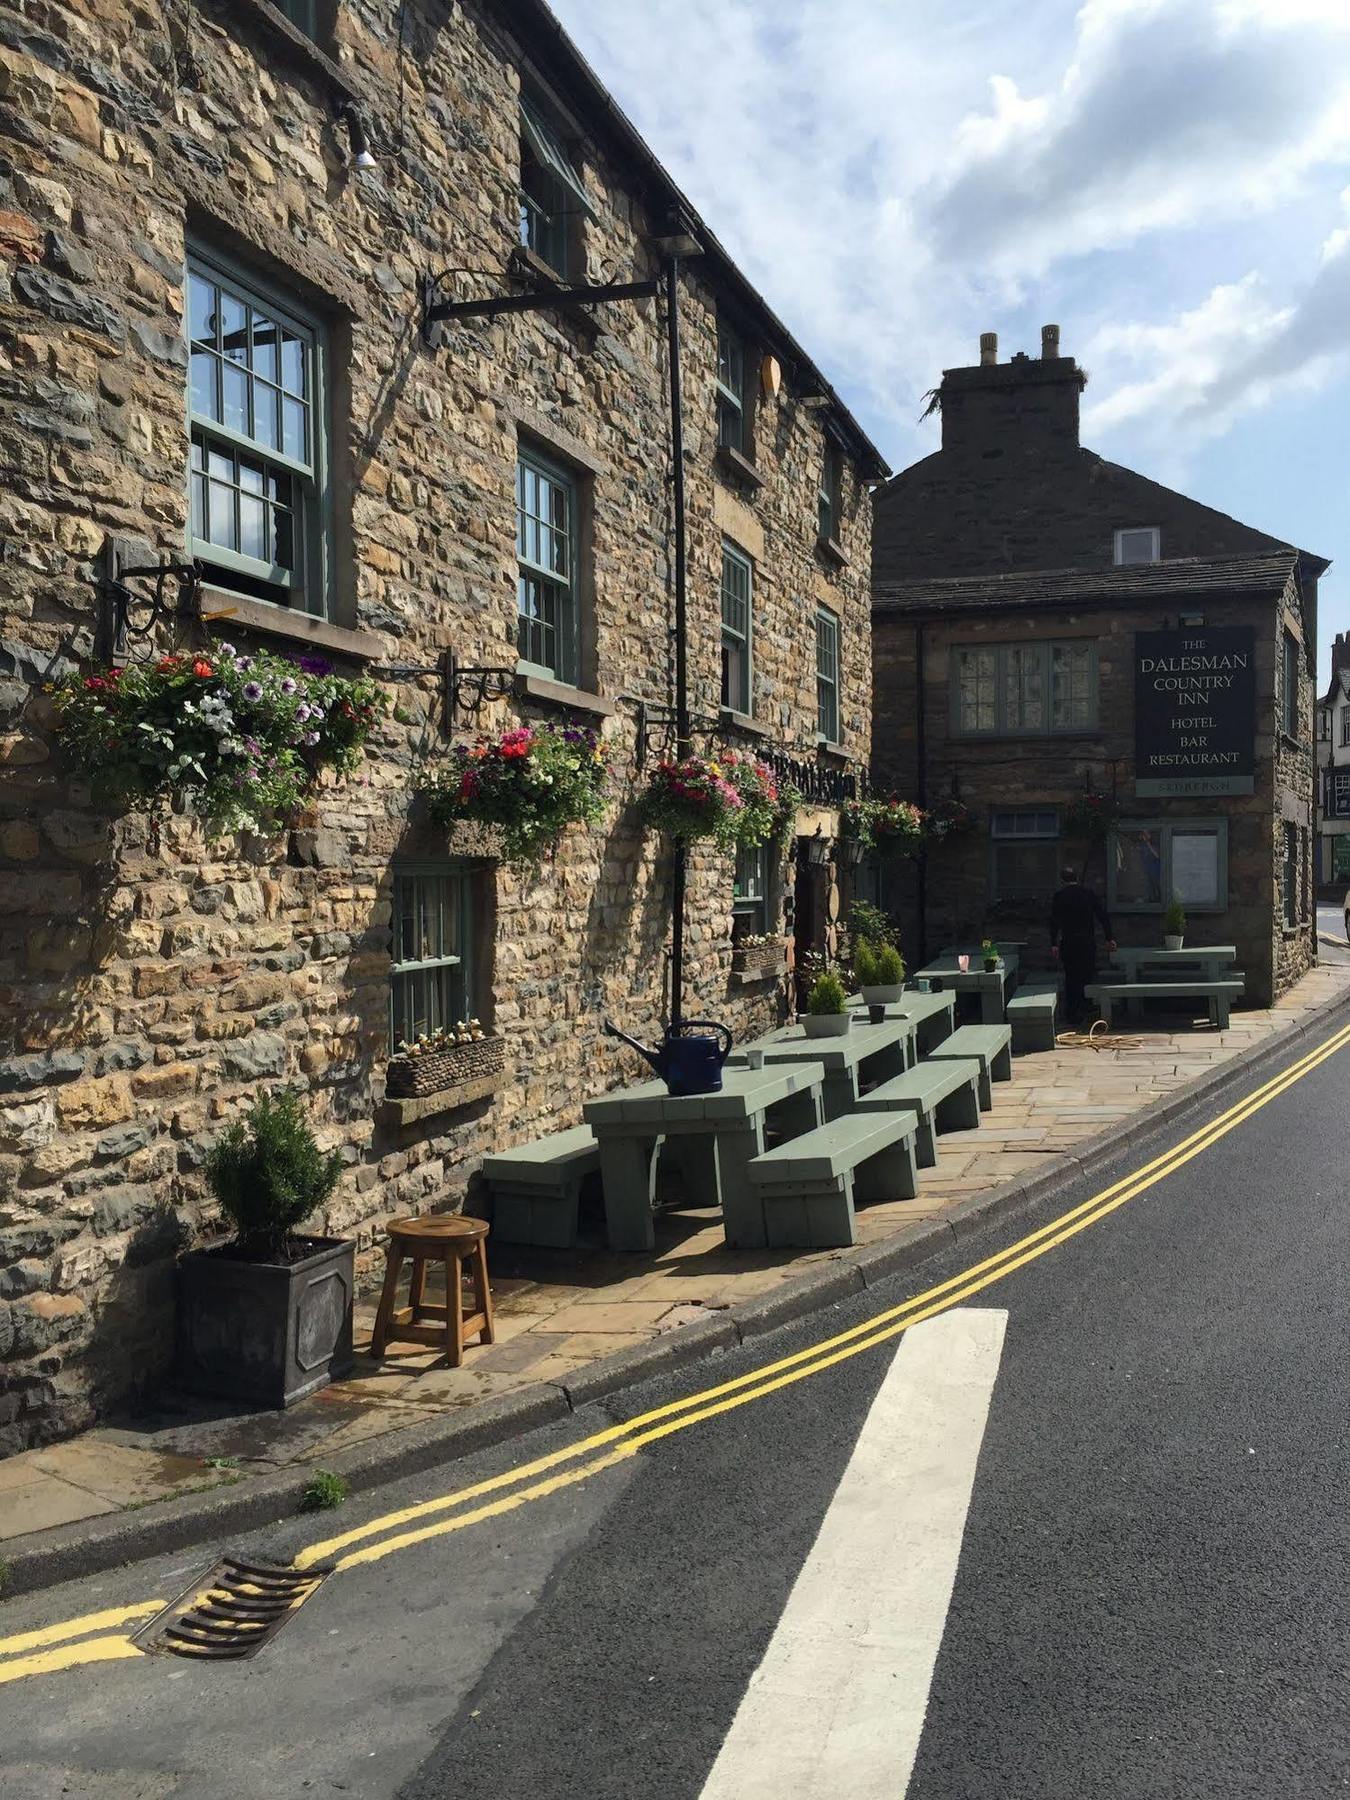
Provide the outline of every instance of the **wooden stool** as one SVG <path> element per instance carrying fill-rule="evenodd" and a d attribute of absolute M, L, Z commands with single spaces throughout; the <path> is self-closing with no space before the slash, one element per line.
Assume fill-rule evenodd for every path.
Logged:
<path fill-rule="evenodd" d="M 389 1337 L 444 1347 L 452 1368 L 462 1364 L 465 1337 L 477 1335 L 483 1345 L 494 1342 L 493 1314 L 485 1246 L 489 1227 L 485 1221 L 458 1215 L 438 1215 L 389 1221 L 386 1273 L 371 1343 L 371 1356 L 383 1357 Z M 423 1297 L 427 1261 L 440 1261 L 445 1269 L 446 1305 L 427 1303 Z M 412 1262 L 408 1308 L 395 1309 L 398 1279 L 405 1257 Z M 474 1285 L 474 1310 L 466 1317 L 463 1310 L 462 1264 L 469 1261 Z"/>

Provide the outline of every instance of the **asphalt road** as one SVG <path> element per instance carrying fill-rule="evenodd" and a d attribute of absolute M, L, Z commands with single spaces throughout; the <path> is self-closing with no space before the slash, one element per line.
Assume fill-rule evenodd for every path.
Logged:
<path fill-rule="evenodd" d="M 137 1655 L 0 1684 L 0 1791 L 7 1800 L 197 1800 L 344 1792 L 380 1800 L 551 1800 L 758 1794 L 755 1779 L 716 1780 L 729 1766 L 759 1770 L 764 1794 L 909 1794 L 911 1800 L 1270 1800 L 1350 1791 L 1350 1451 L 1345 1443 L 1349 1241 L 1340 1125 L 1350 1070 L 1348 1047 L 1137 1196 L 960 1303 L 989 1352 L 987 1389 L 965 1423 L 971 1481 L 945 1481 L 957 1406 L 926 1415 L 907 1388 L 886 1418 L 882 1409 L 929 1324 L 847 1355 L 783 1386 L 751 1381 L 752 1398 L 613 1459 L 623 1434 L 514 1483 L 511 1470 L 812 1347 L 960 1274 L 1103 1190 L 1232 1107 L 1241 1090 L 1132 1150 L 1119 1166 L 888 1286 L 519 1443 L 352 1502 L 323 1521 L 289 1522 L 237 1549 L 284 1558 L 332 1532 L 372 1531 L 331 1556 L 380 1555 L 339 1568 L 253 1661 L 213 1666 Z M 747 1684 L 786 1656 L 808 1735 L 841 1655 L 905 1659 L 881 1699 L 868 1668 L 850 1685 L 868 1730 L 849 1755 L 883 1757 L 932 1684 L 911 1777 L 794 1787 L 772 1733 L 754 1736 Z M 3 1605 L 0 1638 L 178 1592 L 210 1559 L 180 1556 Z M 878 1495 L 904 1533 L 920 1500 L 952 1525 L 950 1576 L 916 1577 L 930 1547 L 921 1528 L 896 1559 L 877 1546 Z M 458 1507 L 389 1520 L 389 1515 L 502 1475 L 509 1479 Z M 857 1585 L 888 1599 L 861 1635 L 850 1627 Z M 936 1606 L 932 1656 L 916 1656 L 911 1624 Z M 840 1617 L 811 1623 L 823 1590 Z M 848 1567 L 851 1533 L 873 1566 Z M 816 1567 L 832 1536 L 836 1563 Z"/>

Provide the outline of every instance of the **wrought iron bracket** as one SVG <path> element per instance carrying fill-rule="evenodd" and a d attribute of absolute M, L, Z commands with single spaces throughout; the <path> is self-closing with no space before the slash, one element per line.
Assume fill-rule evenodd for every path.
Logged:
<path fill-rule="evenodd" d="M 674 744 L 677 735 L 678 721 L 677 708 L 668 704 L 639 700 L 636 725 L 635 762 L 637 768 L 642 769 L 653 749 L 658 746 L 664 749 Z M 711 735 L 720 730 L 720 720 L 716 717 L 704 714 L 694 714 L 689 717 L 690 732 Z"/>
<path fill-rule="evenodd" d="M 197 595 L 204 574 L 200 563 L 166 558 L 143 564 L 125 560 L 137 547 L 111 536 L 105 545 L 105 569 L 98 586 L 95 653 L 104 663 L 152 655 L 156 631 L 163 625 L 198 616 Z M 149 582 L 149 593 L 127 584 Z"/>
<path fill-rule="evenodd" d="M 505 698 L 514 690 L 516 671 L 513 667 L 461 665 L 448 649 L 437 662 L 430 664 L 375 664 L 372 672 L 393 680 L 406 680 L 421 677 L 436 677 L 440 679 L 445 729 L 450 730 L 457 712 L 475 712 L 490 701 Z"/>
<path fill-rule="evenodd" d="M 441 286 L 450 270 L 437 275 L 424 275 L 421 282 L 421 334 L 427 348 L 440 347 L 439 325 L 471 319 L 494 317 L 499 315 L 580 306 L 590 307 L 611 301 L 653 298 L 661 291 L 659 280 L 574 286 L 558 286 L 526 292 L 464 301 L 450 301 L 442 297 Z"/>

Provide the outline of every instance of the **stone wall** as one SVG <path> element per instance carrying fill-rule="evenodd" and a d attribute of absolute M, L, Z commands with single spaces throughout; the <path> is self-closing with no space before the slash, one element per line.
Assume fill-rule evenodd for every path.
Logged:
<path fill-rule="evenodd" d="M 0 1074 L 0 1452 L 67 1433 L 168 1366 L 174 1250 L 213 1226 L 199 1171 L 213 1135 L 266 1082 L 299 1085 L 323 1143 L 340 1146 L 347 1168 L 323 1228 L 356 1234 L 367 1261 L 382 1217 L 463 1203 L 483 1150 L 577 1122 L 582 1098 L 642 1072 L 599 1028 L 606 1012 L 648 1037 L 663 1014 L 668 862 L 633 823 L 637 702 L 670 699 L 670 459 L 663 317 L 656 302 L 606 306 L 588 319 L 547 313 L 459 326 L 431 353 L 418 333 L 421 276 L 449 266 L 457 294 L 503 291 L 516 237 L 519 66 L 529 51 L 578 118 L 596 220 L 584 226 L 585 277 L 652 275 L 650 206 L 666 198 L 649 169 L 632 167 L 566 61 L 511 33 L 534 9 L 405 8 L 343 3 L 326 63 L 262 0 L 198 4 L 155 23 L 129 0 L 26 0 L 0 18 L 0 252 L 4 252 L 0 603 L 0 1013 L 8 1043 Z M 332 344 L 337 573 L 334 620 L 317 626 L 261 604 L 206 597 L 226 618 L 179 634 L 322 650 L 341 664 L 515 663 L 514 470 L 522 438 L 573 465 L 584 488 L 589 540 L 583 680 L 617 761 L 614 797 L 601 830 L 572 830 L 537 880 L 485 864 L 483 1012 L 507 1038 L 502 1090 L 468 1108 L 401 1126 L 380 1103 L 388 1039 L 392 858 L 491 849 L 468 836 L 451 845 L 408 816 L 411 778 L 457 734 L 550 714 L 548 701 L 516 698 L 446 721 L 435 678 L 409 677 L 357 780 L 325 786 L 299 828 L 276 839 L 207 841 L 191 818 L 107 820 L 56 759 L 43 681 L 91 654 L 100 563 L 108 537 L 181 556 L 186 522 L 184 259 L 188 241 L 214 246 L 324 315 Z M 752 345 L 787 364 L 781 393 L 757 400 L 754 488 L 734 490 L 714 473 L 715 310 L 723 283 L 717 263 L 691 267 L 682 288 L 693 706 L 706 713 L 718 702 L 721 539 L 726 532 L 756 557 L 756 741 L 815 760 L 815 603 L 825 597 L 842 618 L 844 749 L 860 765 L 870 754 L 869 505 L 853 456 L 845 462 L 842 565 L 816 552 L 816 487 L 829 409 L 800 403 L 820 378 L 785 354 L 772 322 L 748 311 Z M 730 979 L 731 859 L 708 849 L 690 863 L 688 1006 L 754 1032 L 782 1016 L 785 982 L 745 987 Z M 379 166 L 358 173 L 332 106 L 352 94 L 368 116 Z"/>
<path fill-rule="evenodd" d="M 891 873 L 890 897 L 904 925 L 907 955 L 990 936 L 1026 942 L 1032 964 L 1048 963 L 1048 896 L 1031 903 L 991 902 L 989 807 L 1066 807 L 1088 782 L 1101 791 L 1117 790 L 1128 816 L 1168 820 L 1220 816 L 1228 820 L 1228 908 L 1221 914 L 1196 914 L 1189 928 L 1199 941 L 1236 943 L 1250 1003 L 1264 1005 L 1315 961 L 1315 919 L 1311 903 L 1310 834 L 1313 681 L 1305 656 L 1300 663 L 1300 737 L 1294 743 L 1279 730 L 1282 635 L 1286 626 L 1302 643 L 1303 626 L 1292 588 L 1284 598 L 1224 600 L 1222 621 L 1255 627 L 1257 696 L 1254 794 L 1203 800 L 1133 800 L 1134 734 L 1133 633 L 1171 623 L 1154 608 L 1001 613 L 994 607 L 976 617 L 931 618 L 923 622 L 923 772 L 919 768 L 916 623 L 879 614 L 873 626 L 876 691 L 874 766 L 878 783 L 933 804 L 956 788 L 981 821 L 978 831 L 933 847 L 922 874 L 925 903 L 920 925 L 920 870 L 903 863 Z M 1080 736 L 974 741 L 952 736 L 949 671 L 953 645 L 1073 637 L 1096 639 L 1099 663 L 1099 730 Z M 1280 880 L 1285 819 L 1300 827 L 1304 869 L 1300 923 L 1290 931 L 1283 924 Z M 1088 885 L 1106 894 L 1106 847 L 1063 841 L 1063 856 L 1082 865 Z M 1158 943 L 1162 929 L 1158 915 L 1117 912 L 1112 919 L 1121 944 Z"/>

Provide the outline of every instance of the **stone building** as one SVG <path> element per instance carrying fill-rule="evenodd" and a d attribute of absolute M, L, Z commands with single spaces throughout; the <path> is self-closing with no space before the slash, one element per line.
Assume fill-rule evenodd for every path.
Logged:
<path fill-rule="evenodd" d="M 1331 677 L 1327 691 L 1318 702 L 1316 755 L 1318 772 L 1317 809 L 1317 843 L 1315 875 L 1319 890 L 1338 897 L 1350 887 L 1350 634 L 1338 633 L 1333 643 Z"/>
<path fill-rule="evenodd" d="M 1048 903 L 1063 862 L 1076 862 L 1107 901 L 1121 943 L 1159 943 L 1166 904 L 1181 899 L 1194 940 L 1235 944 L 1251 1002 L 1265 1004 L 1316 959 L 1311 854 L 1317 579 L 1328 564 L 1099 457 L 1079 444 L 1079 399 L 1086 377 L 1047 326 L 1039 360 L 1021 354 L 999 365 L 994 335 L 982 339 L 980 365 L 946 371 L 934 397 L 942 419 L 942 448 L 878 490 L 874 522 L 874 765 L 877 781 L 928 808 L 957 797 L 973 812 L 973 830 L 938 841 L 922 862 L 889 870 L 887 899 L 903 918 L 912 955 L 981 936 L 1026 941 L 1033 962 L 1048 950 Z"/>
<path fill-rule="evenodd" d="M 657 276 L 671 217 L 702 246 L 680 273 L 692 700 L 702 745 L 736 743 L 778 757 L 808 795 L 797 832 L 832 836 L 837 805 L 870 757 L 869 491 L 886 468 L 818 369 L 729 259 L 542 5 L 529 0 L 390 6 L 367 0 L 185 0 L 149 14 L 130 0 L 19 0 L 0 17 L 4 406 L 1 434 L 0 1008 L 8 1041 L 0 1068 L 0 1452 L 66 1433 L 168 1366 L 174 1248 L 212 1226 L 198 1171 L 213 1134 L 264 1084 L 300 1086 L 322 1142 L 340 1147 L 346 1170 L 324 1228 L 372 1245 L 382 1217 L 465 1203 L 484 1149 L 577 1122 L 582 1098 L 643 1072 L 600 1028 L 605 1015 L 650 1038 L 667 1008 L 669 856 L 633 819 L 641 767 L 670 743 L 672 459 L 665 321 L 660 298 L 522 312 L 422 333 L 425 277 L 447 301 Z M 315 654 L 382 679 L 396 702 L 357 779 L 323 787 L 308 815 L 280 838 L 207 840 L 192 816 L 107 818 L 59 758 L 44 683 L 87 662 L 108 619 L 108 574 L 163 558 L 199 563 L 194 617 L 165 608 L 133 656 L 219 641 Z M 498 863 L 490 840 L 434 832 L 409 804 L 416 773 L 465 736 L 552 716 L 598 723 L 616 761 L 613 795 L 600 830 L 571 829 L 537 879 Z M 686 1006 L 752 1032 L 783 1016 L 792 943 L 825 933 L 838 905 L 830 874 L 784 854 L 691 856 Z M 505 1039 L 505 1073 L 473 1096 L 390 1102 L 383 1091 L 392 1024 L 471 1012 Z M 775 938 L 777 963 L 763 977 L 732 972 L 733 930 Z M 403 923 L 430 914 L 450 921 L 433 943 Z"/>

